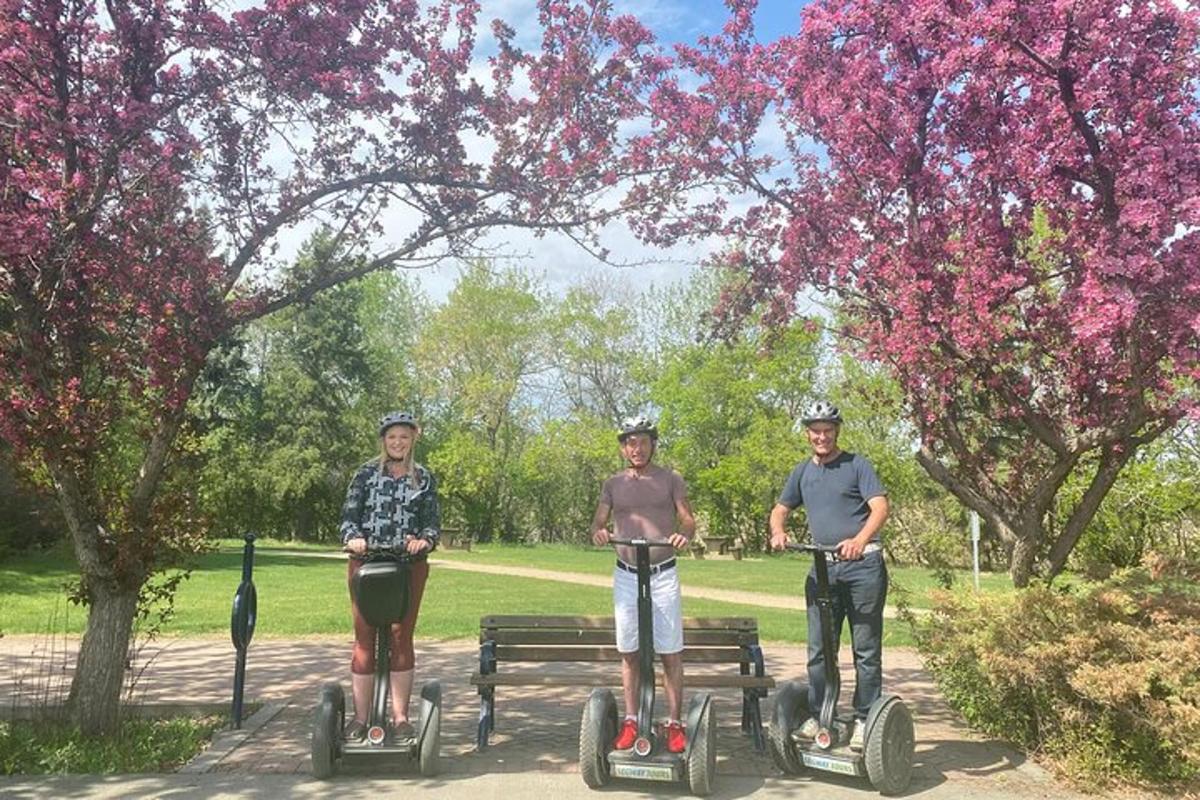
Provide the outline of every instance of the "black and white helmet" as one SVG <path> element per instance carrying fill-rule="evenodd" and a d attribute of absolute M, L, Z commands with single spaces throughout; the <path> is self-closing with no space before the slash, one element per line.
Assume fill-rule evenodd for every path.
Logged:
<path fill-rule="evenodd" d="M 632 435 L 644 433 L 649 435 L 652 440 L 656 441 L 658 436 L 655 422 L 643 415 L 637 415 L 623 419 L 620 425 L 617 437 L 619 443 L 623 444 L 628 437 Z"/>
<path fill-rule="evenodd" d="M 384 435 L 388 429 L 397 425 L 405 425 L 415 430 L 419 427 L 415 417 L 410 413 L 406 411 L 393 411 L 386 414 L 380 418 L 378 429 L 380 438 Z"/>
<path fill-rule="evenodd" d="M 810 405 L 802 419 L 802 423 L 806 426 L 819 422 L 826 422 L 841 425 L 843 420 L 838 407 L 824 400 L 819 400 Z"/>

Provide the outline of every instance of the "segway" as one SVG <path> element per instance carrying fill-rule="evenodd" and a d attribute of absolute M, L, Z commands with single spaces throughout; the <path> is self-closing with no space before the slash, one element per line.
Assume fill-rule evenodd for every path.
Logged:
<path fill-rule="evenodd" d="M 395 548 L 368 548 L 362 566 L 354 575 L 351 588 L 358 608 L 368 622 L 376 628 L 376 664 L 372 699 L 365 738 L 360 741 L 347 741 L 344 736 L 345 720 L 345 697 L 341 684 L 331 683 L 322 686 L 315 715 L 311 746 L 312 775 L 320 779 L 330 778 L 348 761 L 384 761 L 410 763 L 415 760 L 422 775 L 432 776 L 438 773 L 441 707 L 441 690 L 439 681 L 427 681 L 420 690 L 420 713 L 415 736 L 399 739 L 392 736 L 387 727 L 389 700 L 390 625 L 404 618 L 409 605 L 409 574 L 413 558 L 398 544 Z"/>
<path fill-rule="evenodd" d="M 800 726 L 811 716 L 807 684 L 797 681 L 787 682 L 777 694 L 768 740 L 771 753 L 778 767 L 786 774 L 799 774 L 806 768 L 868 778 L 875 789 L 886 795 L 898 794 L 906 789 L 911 779 L 914 745 L 913 717 L 898 695 L 883 695 L 872 704 L 866 720 L 862 753 L 848 747 L 855 715 L 837 716 L 840 687 L 837 642 L 834 638 L 827 554 L 837 551 L 836 547 L 788 544 L 787 550 L 813 553 L 817 584 L 817 602 L 820 619 L 826 681 L 826 688 L 818 718 L 818 731 L 812 739 L 801 734 Z"/>
<path fill-rule="evenodd" d="M 618 726 L 617 708 L 613 693 L 607 689 L 593 689 L 583 712 L 580 731 L 580 771 L 587 786 L 594 789 L 607 785 L 612 778 L 670 782 L 685 781 L 694 795 L 703 796 L 710 794 L 716 769 L 716 722 L 713 700 L 708 693 L 693 693 L 686 716 L 687 746 L 681 754 L 670 753 L 666 748 L 665 737 L 660 740 L 652 730 L 655 698 L 654 648 L 649 553 L 650 547 L 672 547 L 665 543 L 651 543 L 644 539 L 622 540 L 610 539 L 611 543 L 635 547 L 637 552 L 638 604 L 639 704 L 637 713 L 638 735 L 632 748 L 620 752 L 612 749 Z"/>

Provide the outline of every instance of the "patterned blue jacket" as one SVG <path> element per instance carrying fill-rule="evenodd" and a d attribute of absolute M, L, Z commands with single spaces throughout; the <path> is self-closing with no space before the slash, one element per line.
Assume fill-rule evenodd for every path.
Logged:
<path fill-rule="evenodd" d="M 440 533 L 440 509 L 437 496 L 437 483 L 432 473 L 423 466 L 414 462 L 412 471 L 417 478 L 414 482 L 407 475 L 397 479 L 387 475 L 376 458 L 360 467 L 350 482 L 342 509 L 340 531 L 343 544 L 354 538 L 366 538 L 370 546 L 389 547 L 411 535 L 430 541 L 430 552 L 437 546 Z"/>

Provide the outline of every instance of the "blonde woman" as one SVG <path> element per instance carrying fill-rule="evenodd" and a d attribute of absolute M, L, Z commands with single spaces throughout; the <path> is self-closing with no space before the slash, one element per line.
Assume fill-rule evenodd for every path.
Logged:
<path fill-rule="evenodd" d="M 409 705 L 414 676 L 415 656 L 412 637 L 429 569 L 426 557 L 437 545 L 440 529 L 440 514 L 436 481 L 430 471 L 413 460 L 414 445 L 420 436 L 420 427 L 411 412 L 397 411 L 386 415 L 379 421 L 380 456 L 364 464 L 352 478 L 342 510 L 341 535 L 345 549 L 350 552 L 348 583 L 361 566 L 368 548 L 393 548 L 401 545 L 412 557 L 409 606 L 403 621 L 392 625 L 389 673 L 393 736 L 399 740 L 415 735 L 409 717 Z M 376 631 L 361 614 L 351 594 L 355 639 L 351 665 L 355 718 L 345 728 L 346 740 L 359 740 L 365 735 L 365 721 L 372 698 Z"/>

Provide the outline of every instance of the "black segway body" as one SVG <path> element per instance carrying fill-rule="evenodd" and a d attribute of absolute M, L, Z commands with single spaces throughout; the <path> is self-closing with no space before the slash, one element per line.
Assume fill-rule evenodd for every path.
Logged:
<path fill-rule="evenodd" d="M 410 563 L 407 559 L 379 557 L 364 563 L 354 575 L 352 581 L 352 589 L 359 610 L 370 625 L 380 628 L 402 620 L 407 612 L 409 601 L 409 579 Z"/>
<path fill-rule="evenodd" d="M 414 726 L 415 736 L 397 739 L 389 735 L 387 725 L 389 706 L 390 625 L 405 618 L 409 604 L 409 580 L 411 561 L 407 553 L 390 550 L 370 549 L 367 560 L 354 575 L 351 586 L 358 608 L 368 622 L 376 628 L 376 665 L 372 702 L 367 722 L 367 735 L 360 741 L 347 741 L 344 736 L 345 720 L 344 692 L 338 684 L 327 684 L 322 691 L 315 716 L 312 740 L 312 763 L 314 777 L 329 778 L 346 762 L 385 760 L 404 763 L 416 762 L 422 775 L 436 775 L 440 765 L 441 687 L 438 681 L 425 682 L 420 691 L 420 718 Z"/>
<path fill-rule="evenodd" d="M 858 777 L 867 777 L 876 789 L 886 795 L 902 793 L 910 782 L 915 741 L 911 714 L 898 695 L 885 695 L 872 704 L 865 724 L 863 749 L 860 753 L 848 747 L 854 716 L 838 717 L 837 706 L 840 694 L 840 674 L 837 662 L 837 643 L 833 634 L 830 585 L 828 575 L 827 554 L 837 548 L 789 544 L 787 549 L 813 553 L 817 585 L 817 601 L 821 624 L 827 686 L 817 717 L 819 731 L 811 738 L 801 734 L 801 726 L 813 713 L 808 704 L 808 685 L 797 681 L 787 683 L 778 691 L 768 741 L 775 764 L 786 774 L 799 774 L 806 768 Z"/>
<path fill-rule="evenodd" d="M 652 603 L 649 590 L 650 576 L 649 551 L 651 547 L 671 547 L 664 543 L 652 543 L 642 539 L 628 540 L 611 539 L 612 543 L 632 546 L 637 549 L 639 643 L 639 687 L 638 736 L 632 749 L 621 751 L 611 749 L 617 730 L 616 704 L 611 691 L 601 688 L 593 691 L 584 710 L 580 733 L 580 770 L 585 783 L 592 788 L 604 786 L 613 778 L 669 782 L 686 781 L 694 795 L 703 796 L 711 793 L 716 761 L 716 726 L 714 704 L 709 693 L 694 693 L 689 703 L 685 724 L 688 735 L 688 744 L 683 753 L 670 753 L 653 730 L 653 715 L 655 692 Z"/>

